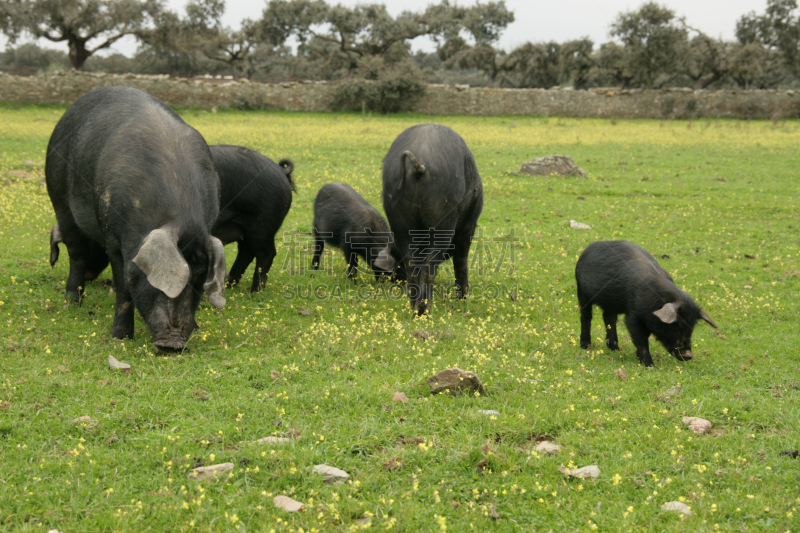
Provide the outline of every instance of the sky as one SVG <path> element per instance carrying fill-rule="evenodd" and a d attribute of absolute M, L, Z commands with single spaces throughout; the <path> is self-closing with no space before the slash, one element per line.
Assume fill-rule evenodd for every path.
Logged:
<path fill-rule="evenodd" d="M 528 41 L 535 42 L 555 41 L 559 43 L 588 36 L 598 45 L 610 41 L 609 27 L 619 13 L 638 9 L 645 1 L 611 0 L 506 0 L 507 7 L 514 12 L 516 20 L 506 29 L 499 42 L 499 48 L 510 50 Z M 736 21 L 743 15 L 752 11 L 764 13 L 767 0 L 660 0 L 660 4 L 673 10 L 678 17 L 685 17 L 687 23 L 713 37 L 733 40 Z M 224 24 L 237 28 L 243 18 L 259 19 L 266 5 L 266 0 L 227 0 Z M 327 0 L 330 5 L 339 3 L 349 6 L 372 3 L 385 3 L 391 14 L 395 15 L 405 10 L 422 11 L 431 3 L 438 3 L 438 0 L 408 0 L 388 2 L 377 0 Z M 111 52 L 118 52 L 129 56 L 135 53 L 137 45 L 133 38 L 126 38 L 117 42 Z M 428 39 L 421 36 L 412 43 L 412 50 L 433 51 L 433 43 Z M 187 0 L 166 0 L 171 9 L 182 13 Z M 66 50 L 66 43 L 51 44 L 42 41 L 41 45 Z M 474 1 L 450 0 L 459 5 L 472 5 Z M 6 40 L 0 35 L 0 49 L 4 49 Z"/>

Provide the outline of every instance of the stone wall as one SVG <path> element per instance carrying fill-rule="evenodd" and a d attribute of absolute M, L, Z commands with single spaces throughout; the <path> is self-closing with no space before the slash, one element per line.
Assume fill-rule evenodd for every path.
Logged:
<path fill-rule="evenodd" d="M 624 90 L 605 88 L 580 91 L 561 89 L 496 89 L 459 86 L 429 85 L 425 95 L 411 111 L 434 115 L 519 115 L 585 117 L 651 118 L 686 118 L 725 117 L 749 119 L 779 119 L 800 116 L 800 94 L 790 90 L 752 90 L 695 91 L 687 89 L 643 90 Z M 116 75 L 76 72 L 67 72 L 33 77 L 21 77 L 0 73 L 0 101 L 14 103 L 55 104 L 67 105 L 92 88 L 108 85 L 126 85 L 144 90 L 172 106 L 196 108 L 225 108 L 312 111 L 330 111 L 336 88 L 336 82 L 297 82 L 270 84 L 231 80 L 177 79 L 166 76 Z"/>

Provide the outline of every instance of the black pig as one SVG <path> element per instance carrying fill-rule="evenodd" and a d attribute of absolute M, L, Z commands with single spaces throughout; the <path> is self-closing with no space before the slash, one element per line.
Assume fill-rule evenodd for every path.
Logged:
<path fill-rule="evenodd" d="M 342 183 L 331 183 L 323 186 L 317 194 L 314 205 L 313 231 L 315 239 L 314 255 L 312 259 L 312 269 L 318 269 L 322 252 L 326 242 L 341 249 L 349 265 L 347 274 L 352 280 L 356 276 L 359 256 L 363 258 L 372 269 L 377 279 L 392 272 L 395 266 L 391 253 L 391 237 L 389 227 L 384 218 L 360 195 L 349 185 Z M 380 259 L 382 266 L 378 267 L 375 262 Z"/>
<path fill-rule="evenodd" d="M 116 294 L 115 314 L 111 331 L 114 338 L 132 338 L 134 330 L 134 304 L 145 319 L 157 348 L 169 351 L 183 349 L 195 325 L 194 315 L 205 290 L 214 307 L 223 308 L 225 267 L 223 244 L 208 232 L 217 218 L 219 207 L 219 181 L 209 149 L 201 135 L 164 104 L 146 93 L 132 88 L 111 86 L 96 89 L 80 97 L 66 112 L 55 127 L 48 146 L 45 171 L 47 187 L 56 215 L 58 230 L 69 254 L 70 270 L 66 288 L 66 301 L 81 301 L 85 281 L 96 274 L 93 270 L 106 256 L 111 265 Z"/>
<path fill-rule="evenodd" d="M 483 204 L 482 183 L 472 154 L 463 139 L 449 127 L 436 124 L 422 124 L 406 129 L 393 143 L 383 163 L 383 196 L 384 208 L 393 233 L 399 257 L 403 264 L 408 280 L 408 292 L 412 307 L 420 316 L 429 310 L 432 303 L 434 279 L 439 265 L 449 258 L 453 258 L 458 298 L 464 298 L 468 291 L 468 255 L 471 242 Z M 376 266 L 383 267 L 383 262 L 379 261 Z"/>
<path fill-rule="evenodd" d="M 228 279 L 231 285 L 237 284 L 246 269 L 255 257 L 256 262 L 251 291 L 256 292 L 266 283 L 268 273 L 276 255 L 275 236 L 291 206 L 294 184 L 292 180 L 293 163 L 288 159 L 282 159 L 277 163 L 255 151 L 240 146 L 222 145 L 211 145 L 210 150 L 220 178 L 221 192 L 220 214 L 211 233 L 225 244 L 236 241 L 238 246 L 237 256 L 229 272 Z"/>
<path fill-rule="evenodd" d="M 670 276 L 647 251 L 632 243 L 624 241 L 598 241 L 589 245 L 580 256 L 575 271 L 581 318 L 580 346 L 585 349 L 589 347 L 591 342 L 592 305 L 598 305 L 603 311 L 603 318 L 606 328 L 607 346 L 613 350 L 619 350 L 616 326 L 618 314 L 625 314 L 625 323 L 637 351 L 637 357 L 646 366 L 653 366 L 648 339 L 652 333 L 671 354 L 679 360 L 684 361 L 692 359 L 691 338 L 694 327 L 700 318 L 714 327 L 718 327 L 704 310 L 699 307 L 688 294 L 677 287 Z"/>

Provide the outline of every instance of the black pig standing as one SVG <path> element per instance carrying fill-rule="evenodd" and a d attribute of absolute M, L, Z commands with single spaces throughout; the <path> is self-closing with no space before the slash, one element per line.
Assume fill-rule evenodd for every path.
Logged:
<path fill-rule="evenodd" d="M 275 236 L 291 206 L 294 187 L 292 179 L 293 163 L 288 159 L 282 159 L 277 163 L 255 151 L 240 146 L 222 145 L 211 145 L 210 150 L 220 178 L 221 192 L 220 214 L 211 233 L 225 244 L 236 241 L 238 246 L 237 256 L 229 272 L 228 279 L 231 285 L 237 284 L 246 269 L 255 257 L 256 262 L 251 291 L 256 292 L 266 283 L 268 274 L 276 255 Z"/>
<path fill-rule="evenodd" d="M 671 354 L 679 360 L 684 361 L 692 359 L 691 338 L 695 325 L 700 318 L 714 327 L 718 327 L 704 310 L 699 307 L 688 294 L 677 287 L 671 277 L 647 251 L 632 243 L 624 241 L 598 241 L 589 245 L 580 256 L 575 271 L 581 318 L 580 346 L 585 349 L 591 345 L 592 304 L 602 308 L 608 347 L 613 350 L 619 350 L 616 326 L 618 314 L 625 314 L 625 323 L 637 351 L 637 358 L 646 366 L 653 366 L 648 339 L 652 333 Z"/>
<path fill-rule="evenodd" d="M 421 124 L 407 129 L 396 138 L 384 160 L 383 169 L 383 195 L 384 209 L 394 235 L 398 256 L 403 264 L 408 281 L 408 292 L 412 308 L 420 315 L 428 311 L 432 303 L 434 279 L 439 265 L 449 258 L 453 258 L 458 298 L 464 298 L 468 291 L 468 253 L 483 203 L 482 184 L 473 156 L 463 139 L 449 127 L 437 124 Z M 380 260 L 378 266 L 384 266 Z"/>
<path fill-rule="evenodd" d="M 134 331 L 134 304 L 145 319 L 157 348 L 170 351 L 183 349 L 196 324 L 194 316 L 204 290 L 215 307 L 223 308 L 225 266 L 222 242 L 208 234 L 219 211 L 219 181 L 208 147 L 201 135 L 164 104 L 142 91 L 126 87 L 110 86 L 96 89 L 80 97 L 66 112 L 55 127 L 48 146 L 45 169 L 47 188 L 56 214 L 58 229 L 69 254 L 70 270 L 66 288 L 66 301 L 81 301 L 85 281 L 95 273 L 91 269 L 105 254 L 111 265 L 116 294 L 115 314 L 111 331 L 114 338 L 132 338 Z"/>
<path fill-rule="evenodd" d="M 384 275 L 392 274 L 395 264 L 391 253 L 392 243 L 389 227 L 384 218 L 360 195 L 349 185 L 342 183 L 332 183 L 322 186 L 315 199 L 313 229 L 315 240 L 314 255 L 312 259 L 312 269 L 318 269 L 322 252 L 326 242 L 341 249 L 349 265 L 347 274 L 352 280 L 356 276 L 359 256 L 363 258 L 373 271 L 377 279 Z M 379 259 L 382 266 L 375 266 Z"/>

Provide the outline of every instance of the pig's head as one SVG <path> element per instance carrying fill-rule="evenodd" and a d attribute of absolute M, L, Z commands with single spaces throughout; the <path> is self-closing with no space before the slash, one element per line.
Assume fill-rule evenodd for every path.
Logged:
<path fill-rule="evenodd" d="M 654 311 L 648 320 L 650 329 L 669 353 L 679 360 L 684 361 L 691 360 L 693 356 L 691 350 L 691 339 L 694 327 L 699 320 L 704 320 L 716 329 L 718 327 L 704 310 L 691 301 L 671 302 Z"/>
<path fill-rule="evenodd" d="M 433 299 L 433 292 L 435 275 L 438 268 L 438 263 L 416 263 L 410 262 L 406 271 L 408 278 L 407 289 L 412 309 L 420 316 L 430 311 Z"/>
<path fill-rule="evenodd" d="M 391 245 L 380 248 L 376 247 L 370 248 L 370 267 L 376 274 L 389 276 L 393 274 L 397 265 L 397 261 L 393 255 Z"/>
<path fill-rule="evenodd" d="M 192 332 L 197 326 L 194 316 L 204 291 L 208 294 L 210 303 L 219 309 L 225 306 L 224 294 L 225 264 L 223 245 L 217 238 L 211 236 L 199 237 L 197 241 L 185 246 L 182 254 L 178 247 L 177 232 L 166 226 L 150 232 L 144 239 L 132 263 L 127 269 L 126 281 L 135 304 L 148 326 L 155 346 L 162 351 L 178 351 L 184 348 Z"/>

